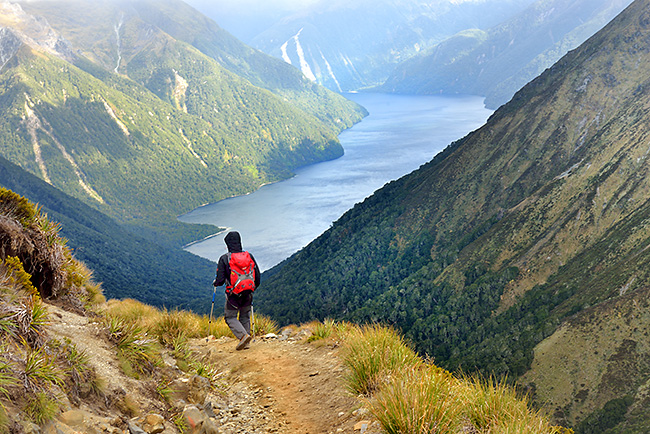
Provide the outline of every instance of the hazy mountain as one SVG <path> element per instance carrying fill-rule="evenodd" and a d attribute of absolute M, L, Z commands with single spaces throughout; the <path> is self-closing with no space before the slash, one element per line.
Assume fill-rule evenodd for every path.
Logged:
<path fill-rule="evenodd" d="M 282 19 L 305 10 L 309 8 L 320 0 L 239 0 L 235 2 L 226 0 L 186 0 L 186 2 L 199 10 L 207 16 L 212 18 L 223 28 L 242 41 L 248 43 L 257 35 L 263 32 Z"/>
<path fill-rule="evenodd" d="M 482 31 L 477 29 L 461 32 L 436 46 L 427 53 L 405 61 L 395 69 L 381 89 L 388 92 L 425 94 L 470 94 L 486 96 L 486 107 L 496 108 L 510 99 L 516 91 L 558 60 L 562 56 L 585 41 L 630 4 L 632 0 L 539 0 L 522 12 L 492 28 Z"/>
<path fill-rule="evenodd" d="M 389 0 L 327 1 L 323 0 L 303 8 L 291 15 L 286 16 L 247 42 L 267 53 L 283 59 L 302 71 L 307 77 L 336 91 L 355 90 L 383 83 L 392 68 L 398 63 L 464 29 L 473 28 L 487 29 L 501 22 L 529 5 L 534 0 L 469 0 L 465 1 L 437 0 L 418 2 L 411 0 Z M 253 20 L 256 13 L 262 15 L 265 9 L 251 10 L 244 1 L 241 5 L 240 20 Z M 219 12 L 214 5 L 214 20 L 219 21 Z M 224 9 L 233 2 L 220 1 Z"/>
<path fill-rule="evenodd" d="M 329 317 L 392 323 L 402 329 L 422 351 L 446 368 L 507 374 L 533 393 L 537 403 L 545 405 L 558 422 L 579 428 L 577 432 L 626 432 L 647 432 L 648 422 L 646 389 L 650 376 L 650 361 L 648 300 L 650 247 L 650 165 L 648 157 L 650 90 L 650 5 L 647 0 L 637 0 L 597 34 L 526 86 L 491 116 L 486 125 L 453 144 L 419 170 L 389 184 L 342 216 L 326 233 L 286 261 L 268 272 L 257 296 L 256 309 L 286 323 Z"/>
<path fill-rule="evenodd" d="M 337 133 L 360 119 L 365 112 L 357 105 L 306 80 L 301 74 L 282 62 L 242 44 L 192 8 L 179 1 L 114 1 L 98 3 L 89 0 L 1 2 L 0 65 L 0 154 L 58 188 L 121 220 L 138 226 L 155 224 L 169 231 L 181 225 L 173 222 L 177 215 L 199 205 L 255 189 L 263 183 L 287 177 L 295 167 L 342 155 Z"/>

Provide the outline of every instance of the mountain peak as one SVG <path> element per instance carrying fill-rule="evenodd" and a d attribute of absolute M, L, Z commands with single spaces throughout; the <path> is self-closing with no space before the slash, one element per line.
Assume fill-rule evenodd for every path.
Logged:
<path fill-rule="evenodd" d="M 0 3 L 0 26 L 10 26 L 13 36 L 19 39 L 25 44 L 48 52 L 69 62 L 73 62 L 77 57 L 70 43 L 60 35 L 50 26 L 45 18 L 33 16 L 24 11 L 20 4 L 4 1 Z M 4 48 L 0 46 L 0 61 L 5 57 L 4 52 Z M 4 45 L 3 37 L 0 33 L 0 44 Z M 9 28 L 1 27 L 5 32 L 9 32 Z M 9 43 L 12 47 L 15 42 Z M 0 62 L 3 65 L 6 62 Z"/>

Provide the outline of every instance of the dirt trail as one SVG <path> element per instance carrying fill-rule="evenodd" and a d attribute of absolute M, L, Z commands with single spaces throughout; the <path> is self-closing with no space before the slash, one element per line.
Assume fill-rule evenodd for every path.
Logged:
<path fill-rule="evenodd" d="M 264 391 L 260 399 L 263 407 L 273 409 L 273 413 L 284 422 L 282 432 L 290 434 L 355 432 L 354 426 L 364 419 L 369 419 L 368 415 L 359 409 L 359 401 L 347 393 L 342 382 L 344 368 L 336 356 L 337 349 L 326 345 L 310 344 L 298 341 L 281 341 L 277 339 L 256 339 L 247 350 L 235 351 L 236 340 L 228 338 L 222 338 L 208 343 L 203 340 L 194 342 L 209 355 L 210 360 L 236 380 L 244 382 Z M 367 434 L 372 431 L 364 430 Z"/>
<path fill-rule="evenodd" d="M 235 351 L 236 340 L 228 337 L 208 341 L 204 338 L 191 340 L 190 346 L 218 369 L 226 385 L 219 413 L 220 433 L 229 434 L 240 433 L 327 434 L 349 433 L 376 434 L 380 432 L 377 423 L 368 423 L 372 418 L 360 405 L 360 401 L 345 390 L 342 379 L 345 370 L 337 356 L 338 348 L 320 342 L 306 343 L 308 332 L 292 337 L 256 338 L 247 350 Z M 66 337 L 87 354 L 98 375 L 107 380 L 108 394 L 128 392 L 144 411 L 160 410 L 161 404 L 142 381 L 127 377 L 119 368 L 114 349 L 105 339 L 100 327 L 85 317 L 50 305 L 50 332 L 61 338 Z"/>

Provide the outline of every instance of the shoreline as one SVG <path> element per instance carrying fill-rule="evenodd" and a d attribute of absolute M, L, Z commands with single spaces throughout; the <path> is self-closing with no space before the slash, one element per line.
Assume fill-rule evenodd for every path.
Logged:
<path fill-rule="evenodd" d="M 230 230 L 232 230 L 232 228 L 220 228 L 221 230 L 206 237 L 191 242 L 181 247 L 184 249 L 186 249 L 189 247 L 193 245 L 210 239 L 220 235 L 221 234 Z"/>

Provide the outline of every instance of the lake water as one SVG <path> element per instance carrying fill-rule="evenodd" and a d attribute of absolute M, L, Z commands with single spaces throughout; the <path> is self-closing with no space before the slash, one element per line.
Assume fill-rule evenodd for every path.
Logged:
<path fill-rule="evenodd" d="M 344 156 L 334 160 L 307 166 L 296 171 L 296 176 L 284 181 L 263 186 L 254 193 L 224 200 L 201 207 L 178 218 L 185 223 L 205 223 L 240 231 L 243 247 L 254 255 L 262 271 L 270 268 L 295 253 L 328 229 L 330 225 L 355 204 L 361 201 L 388 182 L 409 173 L 431 159 L 453 141 L 484 124 L 492 111 L 485 108 L 481 97 L 467 96 L 460 97 L 410 96 L 379 94 L 348 94 L 348 98 L 364 106 L 371 113 L 363 121 L 340 134 L 339 138 L 345 152 Z M 223 240 L 225 232 L 185 247 L 188 251 L 216 262 L 226 250 Z"/>

